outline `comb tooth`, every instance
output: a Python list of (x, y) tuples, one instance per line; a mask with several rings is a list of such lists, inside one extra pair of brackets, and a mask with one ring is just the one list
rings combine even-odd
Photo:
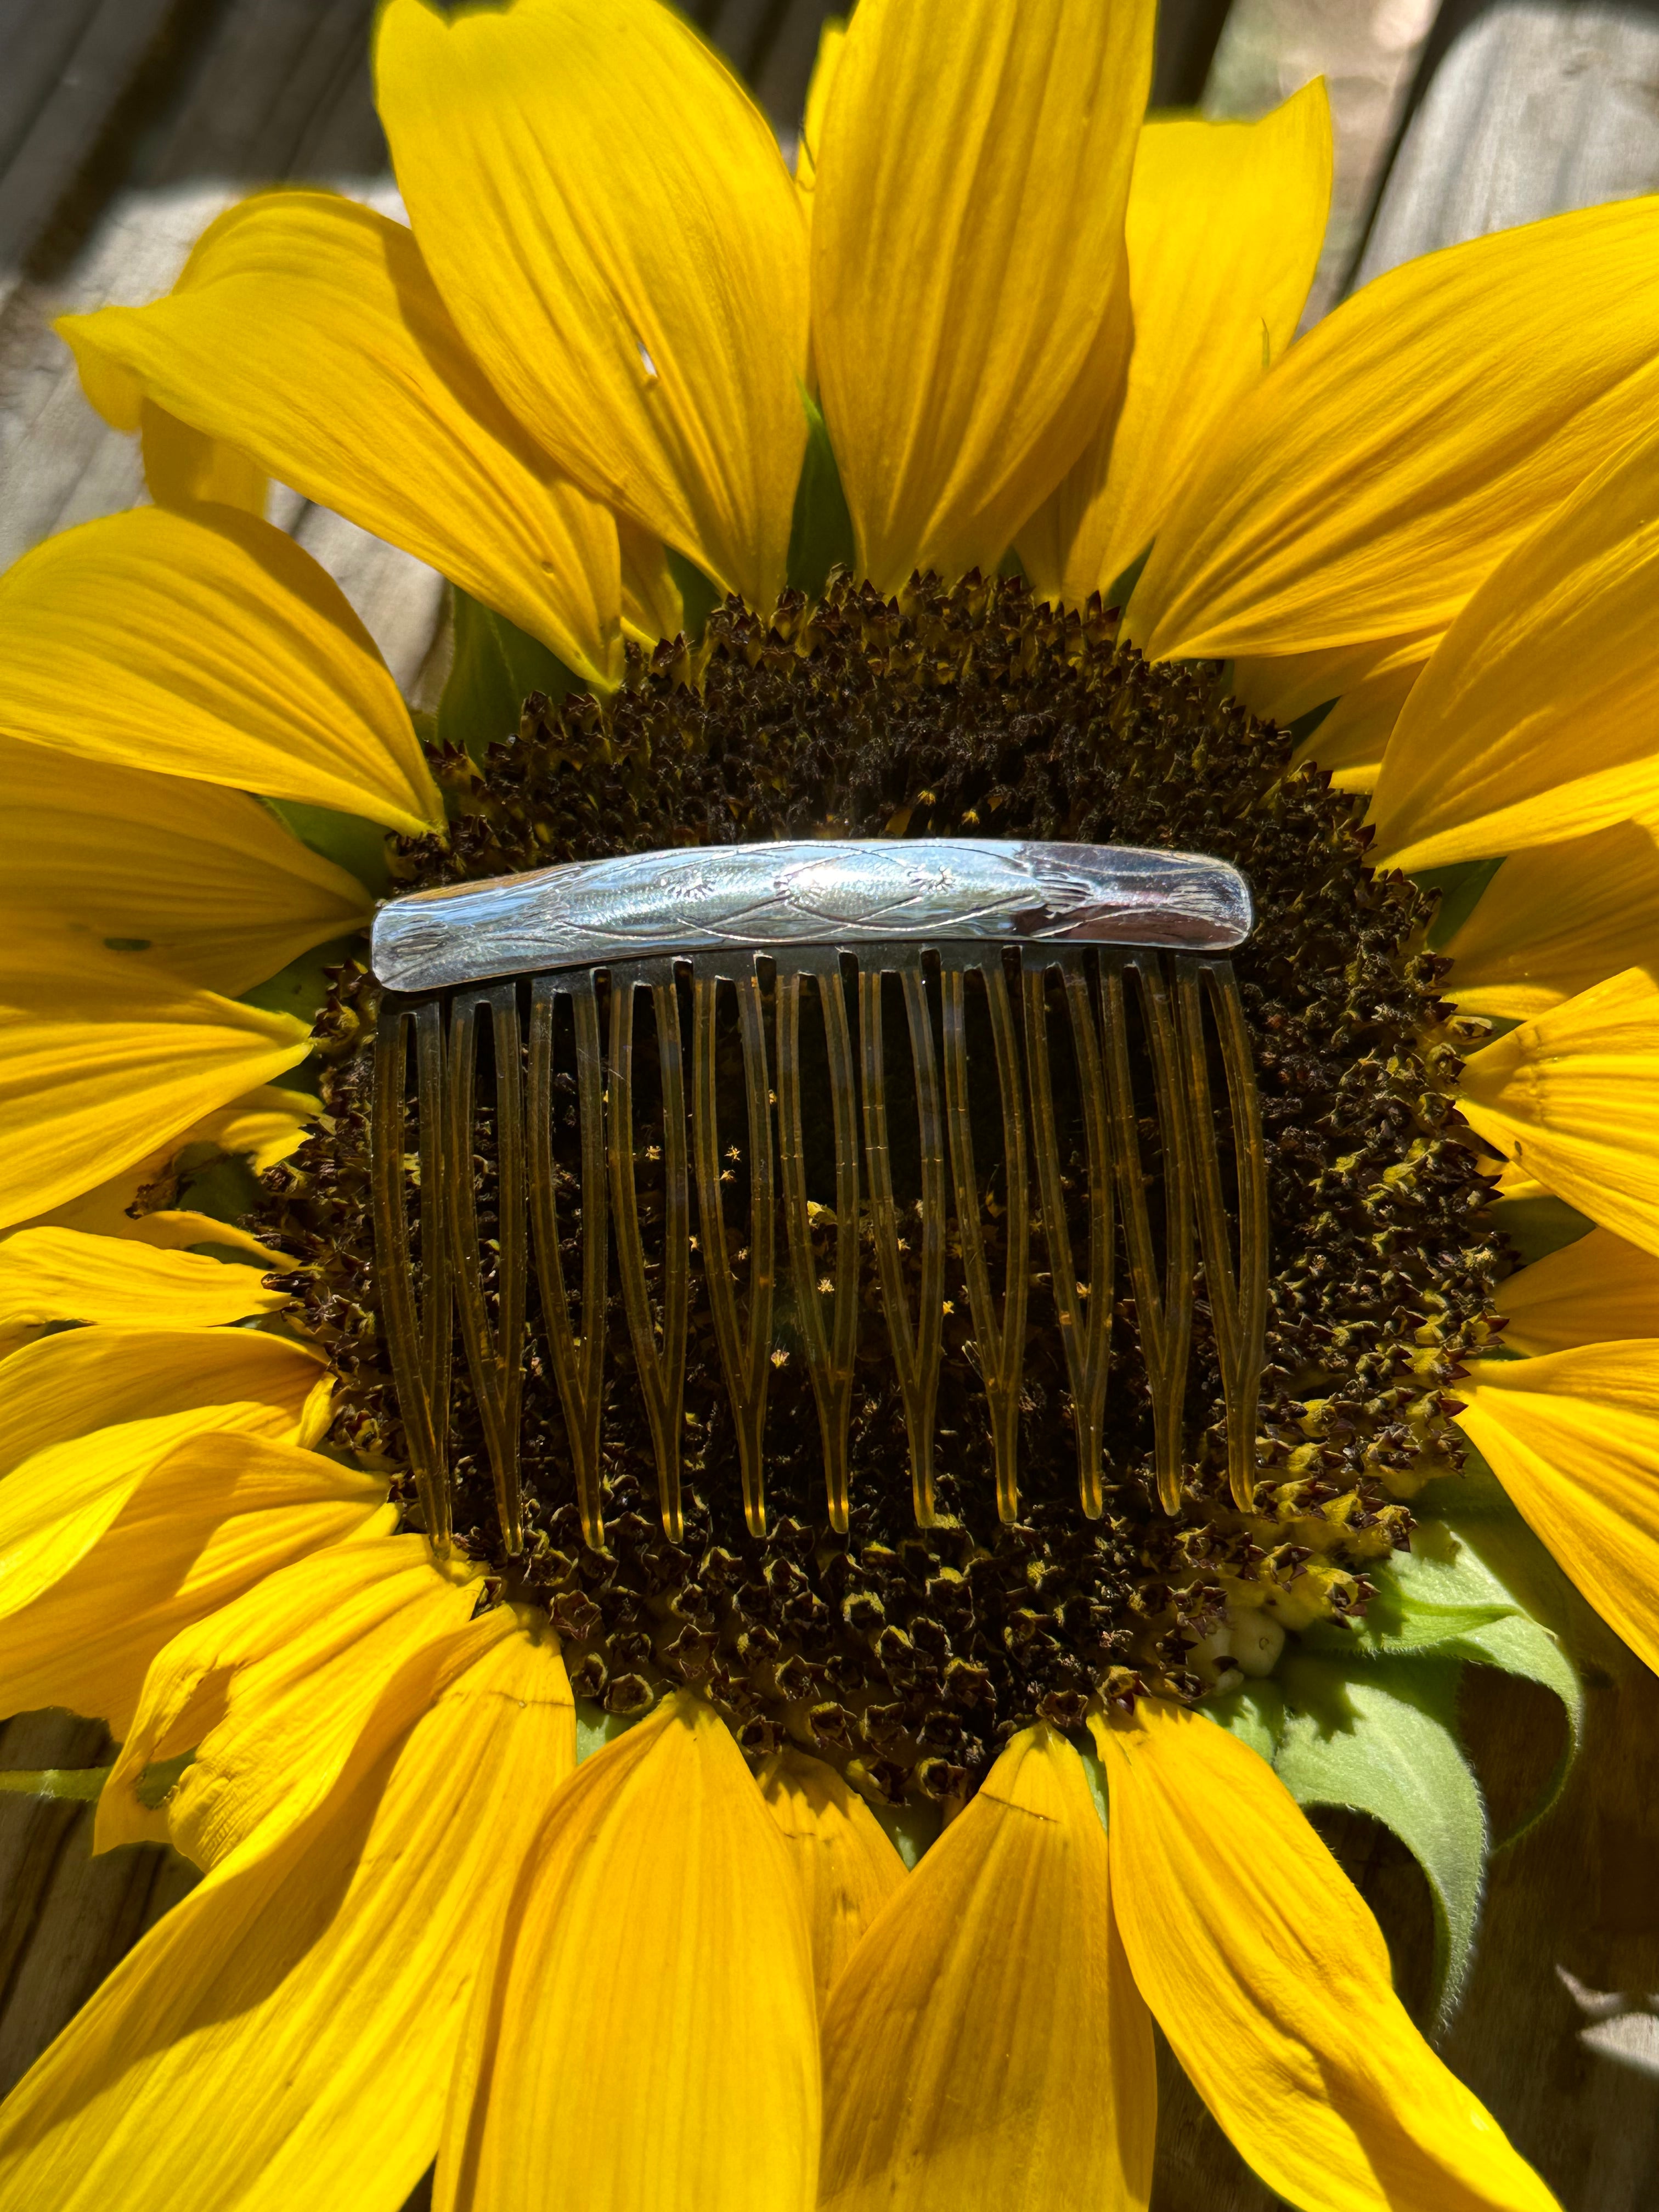
[(935, 1519), (933, 1454), (934, 1413), (940, 1366), (944, 1277), (945, 1194), (945, 1141), (938, 1074), (924, 977), (915, 954), (900, 971), (911, 1050), (919, 1127), (921, 1174), (921, 1260), (918, 1316), (913, 1329), (904, 1289), (891, 1177), (882, 1025), (882, 969), (860, 969), (860, 1002), (864, 1081), (864, 1122), (872, 1221), (885, 1321), (904, 1409), (910, 1453), (914, 1514), (919, 1526), (932, 1527)]
[[(678, 993), (671, 964), (664, 978), (640, 986), (632, 975), (612, 985), (611, 1008), (611, 1108), (608, 1123), (609, 1160), (621, 1289), (635, 1359), (636, 1378), (650, 1427), (657, 1464), (661, 1522), (667, 1540), (678, 1544), (684, 1535), (681, 1492), (681, 1439), (689, 1285), (689, 1189), (685, 1105)], [(662, 1084), (665, 1208), (661, 1353), (647, 1291), (635, 1171), (632, 1091), (634, 997), (639, 987), (650, 988), (654, 1006)]]
[(1000, 1091), (1006, 1167), (1006, 1257), (1003, 1307), (999, 1322), (986, 1255), (972, 1139), (966, 1027), (966, 972), (949, 956), (942, 976), (945, 1082), (957, 1216), (964, 1273), (990, 1414), (1000, 1519), (1009, 1524), (1018, 1518), (1018, 1423), (1024, 1360), (1028, 1282), (1027, 1148), (1022, 1083), (1006, 976), (999, 957), (988, 965), (967, 963), (984, 977)]
[[(532, 986), (528, 1070), (529, 1190), (535, 1254), (550, 1360), (564, 1418), (586, 1543), (597, 1551), (605, 1546), (599, 1449), (603, 1390), (608, 1237), (604, 1110), (604, 1073), (594, 981), (590, 971), (562, 978), (538, 976)], [(555, 1007), (560, 992), (572, 1000), (581, 1164), (581, 1334), (574, 1334), (561, 1253), (552, 1146)]]
[(838, 955), (831, 953), (830, 968), (814, 969), (828, 1062), (836, 1158), (836, 1255), (830, 1329), (826, 1332), (813, 1251), (806, 1188), (799, 1055), (800, 971), (779, 974), (777, 1020), (780, 1157), (798, 1320), (817, 1410), (824, 1454), (827, 1513), (835, 1533), (847, 1534), (849, 1511), (848, 1432), (858, 1318), (858, 1154), (852, 1048)]
[[(1226, 1419), (1230, 1485), (1236, 1504), (1247, 1511), (1253, 1502), (1256, 1472), (1256, 1431), (1267, 1305), (1267, 1251), (1266, 1160), (1249, 1040), (1236, 980), (1229, 963), (1182, 957), (1175, 966), (1205, 1278), (1221, 1372)], [(1235, 1264), (1222, 1186), (1205, 1041), (1203, 998), (1206, 982), (1217, 1024), (1226, 1081), (1238, 1188), (1237, 1259)]]
[[(430, 1001), (414, 1009), (383, 1009), (376, 1037), (372, 1133), (372, 1192), (378, 1281), (394, 1381), (412, 1468), (434, 1549), (446, 1554), (452, 1541), (447, 1454), (453, 1319), (444, 1203), (442, 1121), (442, 1008)], [(408, 1024), (413, 1023), (416, 1049), (421, 1267), (424, 1297), (417, 1314), (404, 1194), (404, 1127)]]
[[(524, 1548), (520, 1457), (526, 1262), (520, 1080), (520, 1030), (515, 985), (510, 983), (458, 994), (451, 1010), (446, 1148), (448, 1224), (462, 1335), (492, 1468), (499, 1516), (508, 1556), (521, 1556)], [(483, 1288), (472, 1142), (478, 1012), (490, 1018), (495, 1071), (497, 1240), (496, 1328), (491, 1329)]]
[(774, 1285), (775, 1206), (770, 1103), (761, 983), (754, 968), (737, 981), (747, 1110), (750, 1194), (749, 1300), (746, 1328), (740, 1319), (720, 1195), (720, 1156), (717, 1095), (716, 1039), (718, 975), (699, 964), (694, 977), (693, 1133), (705, 1281), (716, 1340), (736, 1425), (746, 1524), (752, 1536), (767, 1533), (762, 1449), (769, 1375)]
[[(1077, 956), (1060, 960), (1046, 950), (1024, 955), (1025, 1031), (1033, 1115), (1033, 1134), (1044, 1236), (1073, 1407), (1081, 1510), (1092, 1520), (1103, 1515), (1103, 1433), (1110, 1357), (1115, 1264), (1111, 1138), (1097, 1029), (1085, 970)], [(1069, 1014), (1085, 1121), (1089, 1172), (1090, 1246), (1086, 1298), (1080, 1286), (1067, 1224), (1048, 1048), (1046, 976), (1051, 966), (1059, 969)]]
[[(1139, 951), (1101, 956), (1106, 1050), (1117, 1186), (1128, 1250), (1140, 1346), (1153, 1407), (1156, 1480), (1161, 1504), (1170, 1515), (1178, 1510), (1182, 1462), (1182, 1418), (1194, 1311), (1189, 1146), (1170, 993), (1156, 952)], [(1160, 1285), (1152, 1235), (1128, 1056), (1125, 970), (1135, 973), (1153, 1075), (1157, 1115), (1161, 1139), (1165, 1257)]]

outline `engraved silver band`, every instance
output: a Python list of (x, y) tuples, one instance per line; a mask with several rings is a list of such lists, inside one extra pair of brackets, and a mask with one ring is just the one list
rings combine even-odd
[(621, 856), (413, 895), (386, 903), (374, 918), (370, 962), (378, 981), (407, 994), (647, 956), (716, 950), (926, 941), (1090, 942), (1222, 953), (1244, 941), (1253, 923), (1249, 890), (1238, 870), (1210, 857), (1119, 847), (963, 839), (804, 841), (683, 848)]

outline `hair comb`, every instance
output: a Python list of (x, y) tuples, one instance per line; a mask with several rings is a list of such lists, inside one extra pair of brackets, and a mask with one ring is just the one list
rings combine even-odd
[(1151, 1409), (1151, 1470), (1165, 1510), (1176, 1511), (1183, 1479), (1189, 1363), (1200, 1290), (1220, 1378), (1228, 1481), (1241, 1508), (1251, 1503), (1267, 1278), (1266, 1169), (1250, 1045), (1230, 957), (1252, 925), (1249, 889), (1236, 869), (1206, 856), (1100, 846), (919, 839), (766, 843), (638, 854), (402, 897), (380, 909), (370, 957), (381, 987), (372, 1123), (374, 1205), (383, 1325), (412, 1468), (434, 1542), (451, 1541), (454, 1342), (459, 1335), (509, 1556), (524, 1550), (520, 1426), (527, 1362), (555, 1382), (568, 1478), (589, 1546), (604, 1547), (601, 1480), (607, 1402), (634, 1390), (648, 1421), (664, 1534), (680, 1540), (688, 1324), (702, 1300), (729, 1404), (747, 1529), (767, 1532), (765, 1416), (775, 1359), (799, 1352), (810, 1376), (821, 1432), (828, 1523), (848, 1529), (850, 1408), (875, 1310), (902, 1403), (914, 1519), (933, 1524), (942, 1320), (951, 1290), (967, 1300), (1000, 1518), (1019, 1519), (1021, 1381), (1032, 1332), (1058, 1330), (1071, 1401), (1081, 1512), (1100, 1517), (1109, 1483), (1103, 1436), (1115, 1330), (1131, 1329)]

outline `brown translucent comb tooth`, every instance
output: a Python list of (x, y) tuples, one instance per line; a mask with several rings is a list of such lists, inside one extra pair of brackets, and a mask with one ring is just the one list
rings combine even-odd
[[(1215, 1348), (1233, 1499), (1252, 1502), (1268, 1263), (1266, 1163), (1249, 1035), (1227, 951), (1249, 932), (1249, 892), (1237, 872), (1203, 857), (1103, 848), (922, 839), (648, 853), (392, 903), (375, 924), (380, 980), (434, 995), (384, 1001), (372, 1111), (373, 1206), (386, 1334), (414, 1476), (434, 1545), (450, 1543), (453, 1325), (459, 1320), (507, 1555), (526, 1549), (521, 1482), (530, 1251), (534, 1250), (544, 1350), (585, 1543), (605, 1548), (604, 1405), (621, 1367), (650, 1433), (663, 1533), (682, 1544), (686, 1366), (697, 1279), (726, 1388), (748, 1534), (769, 1533), (764, 1461), (781, 1237), (787, 1238), (797, 1341), (815, 1392), (830, 1528), (850, 1530), (851, 1406), (866, 1301), (875, 1291), (904, 1419), (915, 1520), (936, 1524), (935, 1445), (948, 1264), (959, 1251), (975, 1364), (986, 1393), (999, 1518), (1019, 1519), (1034, 1177), (1075, 1427), (1079, 1507), (1092, 1521), (1106, 1512), (1108, 1403), (1120, 1224), (1152, 1425), (1153, 1483), (1164, 1511), (1177, 1513), (1188, 1464), (1184, 1425), (1200, 1273)], [(648, 1156), (636, 1107), (635, 1032), (639, 992), (648, 993), (663, 1127)], [(808, 1188), (808, 1129), (834, 1149), (834, 1271)], [(811, 1097), (802, 1054), (803, 1003), (814, 1004), (823, 1048)], [(612, 1247), (632, 1361), (606, 1336)], [(558, 1198), (579, 1163), (580, 1285), (566, 1277), (576, 1224)], [(1066, 1036), (1077, 1095), (1056, 1101), (1054, 1035)], [(903, 1048), (883, 1027), (888, 975), (903, 1002)], [(902, 1159), (915, 1162), (917, 1194), (896, 1194), (892, 1115)], [(419, 1213), (410, 1215), (410, 1036)], [(979, 1132), (1000, 1131), (1000, 1169), (975, 1157)], [(1002, 1209), (981, 1194), (980, 1169), (1006, 1182)]]
[[(1000, 953), (984, 963), (946, 951), (942, 971), (945, 1085), (957, 1219), (964, 1275), (990, 1416), (999, 1516), (1006, 1524), (1018, 1519), (1018, 1416), (1024, 1361), (1028, 1272), (1029, 1213), (1024, 1085), (1007, 983)], [(980, 973), (985, 984), (1004, 1135), (1006, 1181), (1003, 1306), (999, 1317), (987, 1258), (972, 1136), (966, 1009), (967, 973)]]
[[(1137, 951), (1101, 954), (1105, 1053), (1117, 1188), (1128, 1255), (1139, 1343), (1153, 1410), (1155, 1477), (1160, 1501), (1168, 1514), (1178, 1511), (1183, 1466), (1182, 1415), (1194, 1313), (1190, 1145), (1172, 1000), (1157, 952)], [(1160, 1277), (1152, 1236), (1129, 1060), (1126, 977), (1133, 974), (1153, 1079), (1156, 1118), (1161, 1148), (1164, 1258)]]
[[(635, 1364), (635, 1378), (650, 1428), (657, 1467), (661, 1524), (671, 1543), (683, 1540), (682, 1438), (690, 1273), (690, 1204), (683, 1054), (678, 993), (672, 961), (613, 975), (611, 1001), (611, 1054), (608, 1149), (619, 1277)], [(635, 1177), (633, 1092), (634, 998), (640, 988), (650, 990), (655, 1014), (663, 1107), (664, 1251), (660, 1337), (649, 1305)]]
[(767, 1533), (762, 1448), (770, 1364), (774, 1294), (775, 1207), (769, 1082), (761, 981), (752, 957), (736, 981), (746, 1102), (750, 1191), (748, 1311), (740, 1317), (721, 1197), (721, 1157), (716, 1061), (717, 999), (721, 968), (700, 959), (694, 966), (693, 1132), (704, 1279), (718, 1350), (736, 1425), (745, 1521), (751, 1536)]
[[(1266, 1322), (1268, 1249), (1266, 1160), (1250, 1042), (1236, 979), (1228, 963), (1182, 957), (1176, 963), (1186, 1095), (1190, 1116), (1204, 1275), (1223, 1387), (1231, 1490), (1237, 1507), (1248, 1510), (1253, 1503), (1256, 1476), (1256, 1430)], [(1225, 1078), (1237, 1190), (1237, 1238), (1231, 1234), (1222, 1182), (1205, 1039), (1204, 999), (1206, 990), (1215, 1019)]]
[[(453, 1328), (443, 1161), (443, 1009), (436, 1001), (402, 1009), (388, 1000), (382, 1006), (376, 1036), (372, 1134), (372, 1187), (377, 1279), (393, 1378), (411, 1468), (434, 1549), (447, 1553), (451, 1543), (451, 1506), (447, 1465)], [(405, 1109), (409, 1029), (415, 1035), (419, 1191), (420, 1299), (417, 1304), (405, 1205)]]
[(1073, 1402), (1079, 1462), (1079, 1503), (1086, 1518), (1099, 1519), (1104, 1512), (1103, 1434), (1111, 1347), (1115, 1249), (1110, 1126), (1097, 1027), (1088, 980), (1080, 959), (1074, 957), (1059, 968), (1079, 1078), (1089, 1182), (1089, 1251), (1086, 1284), (1079, 1280), (1067, 1223), (1048, 1047), (1048, 978), (1054, 956), (1034, 948), (1024, 954), (1025, 1030), (1042, 1222)]
[[(603, 1398), (608, 1251), (607, 1189), (603, 1063), (595, 985), (592, 971), (574, 971), (564, 977), (538, 976), (532, 987), (528, 1064), (529, 1194), (537, 1269), (550, 1358), (564, 1419), (585, 1541), (594, 1550), (605, 1548), (599, 1449)], [(574, 1044), (574, 1073), (580, 1125), (581, 1271), (580, 1337), (573, 1329), (561, 1251), (553, 1152), (555, 1013), (559, 995), (571, 1001)]]
[(835, 1150), (836, 1254), (827, 1329), (813, 1248), (806, 1182), (800, 1060), (801, 971), (780, 972), (777, 988), (777, 1040), (780, 1158), (798, 1325), (817, 1406), (823, 1448), (827, 1508), (831, 1528), (845, 1535), (849, 1513), (848, 1431), (859, 1314), (858, 1282), (859, 1139), (853, 1050), (839, 957), (830, 951), (812, 972), (827, 1058)]
[[(458, 993), (451, 1007), (444, 1165), (454, 1286), (463, 1340), (489, 1458), (505, 1549), (511, 1558), (523, 1555), (524, 1534), (520, 1463), (526, 1285), (526, 1195), (520, 1081), (521, 1038), (515, 982)], [(492, 1329), (485, 1293), (478, 1217), (479, 1183), (473, 1147), (478, 1014), (489, 1017), (495, 1068), (496, 1243), (496, 1322)]]
[(908, 1442), (915, 1519), (923, 1528), (935, 1524), (933, 1429), (940, 1373), (945, 1263), (945, 1134), (937, 1062), (920, 952), (908, 951), (890, 957), (899, 973), (907, 1018), (921, 1151), (921, 1267), (917, 1314), (913, 1324), (905, 1292), (891, 1171), (882, 1003), (883, 966), (860, 966), (860, 1009), (864, 1085), (864, 1131), (872, 1225), (889, 1342), (903, 1407)]

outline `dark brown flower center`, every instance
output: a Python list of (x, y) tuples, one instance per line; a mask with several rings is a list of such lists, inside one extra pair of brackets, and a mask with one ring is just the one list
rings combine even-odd
[[(875, 1796), (965, 1794), (1009, 1734), (1039, 1716), (1073, 1725), (1092, 1695), (1146, 1686), (1191, 1697), (1215, 1679), (1200, 1650), (1225, 1618), (1262, 1604), (1290, 1626), (1364, 1606), (1366, 1568), (1407, 1539), (1405, 1496), (1459, 1456), (1446, 1391), (1486, 1335), (1500, 1242), (1481, 1218), (1487, 1185), (1454, 1126), (1457, 1042), (1437, 992), (1447, 965), (1423, 947), (1432, 902), (1406, 882), (1367, 872), (1354, 803), (1291, 762), (1291, 739), (1219, 696), (1214, 670), (1146, 666), (1101, 616), (1036, 609), (1017, 580), (969, 580), (952, 590), (924, 582), (894, 604), (842, 582), (816, 610), (788, 596), (769, 623), (732, 602), (712, 618), (702, 648), (663, 645), (605, 714), (588, 699), (529, 702), (517, 743), (438, 764), (458, 808), (449, 840), (405, 846), (396, 871), (409, 890), (664, 846), (825, 836), (980, 836), (1127, 845), (1215, 855), (1246, 874), (1258, 921), (1234, 962), (1255, 1057), (1268, 1164), (1270, 1291), (1255, 1498), (1243, 1512), (1229, 1491), (1218, 1334), (1200, 1274), (1181, 1425), (1182, 1480), (1174, 1514), (1158, 1499), (1153, 1413), (1126, 1254), (1119, 1252), (1103, 1442), (1104, 1515), (1085, 1514), (1061, 1305), (1034, 1245), (1018, 1397), (1018, 1519), (1000, 1519), (985, 1376), (958, 1217), (945, 1243), (935, 1431), (936, 1525), (916, 1525), (911, 1432), (871, 1237), (860, 1228), (844, 1534), (831, 1524), (820, 1412), (787, 1296), (771, 1317), (760, 1442), (768, 1531), (750, 1534), (740, 1437), (700, 1238), (690, 1267), (679, 1540), (665, 1535), (648, 1391), (631, 1350), (616, 1254), (610, 1260), (600, 1450), (604, 1545), (586, 1540), (547, 1315), (531, 1290), (520, 1435), (526, 1548), (510, 1558), (501, 1535), (480, 1410), (458, 1354), (453, 1456), (456, 1540), (511, 1594), (544, 1605), (562, 1636), (577, 1691), (625, 1715), (682, 1680), (701, 1686), (757, 1753), (791, 1737), (837, 1759)], [(324, 1120), (297, 1159), (270, 1177), (269, 1212), (343, 1380), (337, 1442), (394, 1466), (407, 1457), (385, 1353), (368, 1209), (369, 1056), (377, 993), (358, 973), (330, 1010)], [(711, 1006), (726, 1239), (744, 1261), (751, 1108), (734, 994)], [(648, 1291), (661, 1289), (665, 1110), (651, 1019), (640, 1013), (632, 1131)], [(574, 1315), (579, 1283), (582, 1159), (575, 1101), (554, 1087), (550, 1121)], [(1052, 1071), (1073, 1251), (1089, 1249), (1079, 1072), (1060, 1056)], [(980, 1242), (1005, 1270), (1008, 1160), (992, 1114), (975, 1139)], [(818, 1109), (813, 1191), (827, 1282), (838, 1251), (826, 1071), (802, 1066)], [(497, 1129), (486, 1058), (472, 1119), (486, 1273)], [(1160, 1218), (1162, 1164), (1156, 1113), (1140, 1123), (1152, 1220)], [(900, 1052), (892, 1125), (916, 1144), (911, 1062)], [(921, 1169), (897, 1141), (893, 1175), (902, 1221)], [(926, 1296), (918, 1235), (902, 1261), (908, 1297)], [(1149, 1099), (1144, 1017), (1130, 1042)], [(760, 1017), (776, 1039), (776, 986), (768, 981)]]

